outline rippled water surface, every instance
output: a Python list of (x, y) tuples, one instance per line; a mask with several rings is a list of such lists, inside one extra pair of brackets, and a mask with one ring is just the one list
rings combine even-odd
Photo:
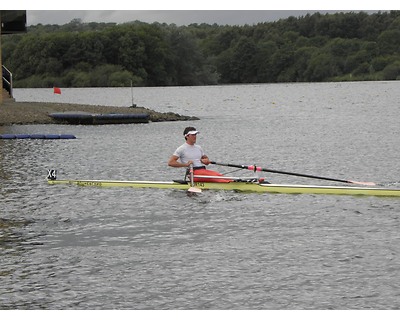
[[(193, 125), (202, 132), (197, 139), (213, 161), (265, 166), (273, 169), (346, 179), (376, 182), (383, 186), (400, 187), (400, 82), (369, 82), (363, 83), (289, 84), (202, 87), (146, 88), (62, 89), (62, 95), (53, 95), (50, 89), (15, 89), (16, 101), (48, 101), (125, 106), (135, 103), (159, 111), (198, 116), (200, 121), (98, 126), (39, 125), (0, 127), (0, 133), (65, 133), (77, 135), (76, 140), (0, 140), (0, 309), (400, 309), (400, 200), (391, 198), (307, 195), (247, 194), (211, 190), (190, 198), (184, 191), (164, 190), (83, 188), (74, 186), (49, 186), (45, 179), (49, 168), (56, 168), (60, 178), (147, 180), (170, 180), (183, 177), (183, 171), (165, 166), (168, 158), (183, 141), (182, 133), (185, 126)], [(290, 176), (268, 174), (267, 179), (276, 183), (299, 183), (322, 184), (327, 182)], [(248, 176), (247, 172), (230, 172), (230, 174)], [(224, 168), (214, 166), (218, 171), (229, 172)]]

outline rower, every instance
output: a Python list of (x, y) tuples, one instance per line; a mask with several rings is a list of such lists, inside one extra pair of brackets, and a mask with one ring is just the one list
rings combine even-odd
[[(206, 166), (210, 164), (210, 161), (208, 157), (204, 152), (201, 146), (196, 144), (197, 138), (197, 134), (199, 134), (195, 127), (185, 127), (183, 134), (185, 139), (185, 143), (178, 147), (168, 161), (168, 165), (172, 167), (183, 167), (188, 168), (193, 164), (193, 171), (196, 176), (223, 176), (221, 173), (211, 170), (206, 169)], [(196, 177), (193, 182), (229, 182), (232, 180), (226, 179), (211, 179), (206, 178)], [(189, 172), (188, 169), (185, 176), (186, 181)]]

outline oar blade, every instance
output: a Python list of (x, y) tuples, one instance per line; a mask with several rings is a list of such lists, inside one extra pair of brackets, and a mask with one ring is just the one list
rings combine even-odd
[(376, 186), (376, 183), (372, 182), (365, 182), (351, 181), (347, 181), (350, 183), (360, 185), (372, 186)]
[(195, 193), (201, 193), (202, 191), (201, 189), (193, 186), (194, 187), (190, 187), (188, 190), (188, 192)]

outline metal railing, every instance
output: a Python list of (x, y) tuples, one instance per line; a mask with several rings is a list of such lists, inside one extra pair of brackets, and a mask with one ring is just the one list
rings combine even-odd
[(11, 98), (13, 98), (12, 89), (13, 91), (12, 74), (3, 64), (2, 69), (2, 76), (3, 88), (7, 90), (8, 91)]

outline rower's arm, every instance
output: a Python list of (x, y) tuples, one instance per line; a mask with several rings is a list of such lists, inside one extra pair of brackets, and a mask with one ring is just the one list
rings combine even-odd
[(184, 163), (178, 162), (179, 157), (174, 155), (172, 155), (168, 162), (168, 166), (180, 168), (178, 167), (188, 167), (194, 162), (190, 160), (186, 163)]

